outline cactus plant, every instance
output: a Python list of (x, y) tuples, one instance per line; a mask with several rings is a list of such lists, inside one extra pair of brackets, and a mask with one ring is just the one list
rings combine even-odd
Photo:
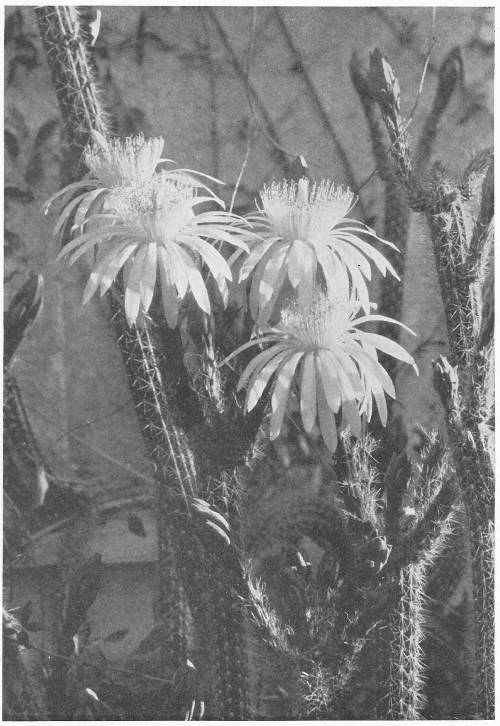
[[(195, 214), (193, 177), (174, 180), (151, 166), (141, 188), (122, 183), (121, 200), (96, 178), (82, 187), (80, 158), (109, 163), (125, 147), (133, 157), (156, 146), (142, 138), (110, 141), (111, 116), (104, 110), (88, 45), (88, 30), (80, 10), (55, 6), (36, 10), (63, 119), (68, 149), (64, 177), (70, 192), (86, 189), (78, 198), (62, 197), (66, 205), (55, 232), (64, 244), (62, 255), (75, 257), (96, 243), (100, 248), (87, 292), (106, 291), (117, 338), (157, 486), (159, 553), (159, 615), (162, 627), (161, 669), (173, 675), (172, 694), (161, 717), (201, 718), (205, 700), (207, 718), (239, 720), (258, 715), (280, 718), (421, 718), (425, 707), (426, 580), (446, 544), (457, 509), (457, 488), (440, 438), (422, 434), (425, 445), (415, 461), (379, 450), (367, 430), (375, 397), (382, 425), (386, 424), (385, 392), (394, 395), (393, 385), (375, 348), (412, 365), (412, 357), (384, 335), (353, 331), (363, 320), (388, 322), (384, 316), (371, 316), (367, 285), (372, 260), (382, 272), (404, 271), (404, 256), (388, 260), (356, 235), (378, 237), (367, 227), (344, 218), (353, 197), (329, 182), (315, 186), (303, 175), (262, 191), (263, 210), (245, 223), (222, 212)], [(441, 90), (426, 127), (417, 170), (413, 170), (405, 123), (400, 114), (398, 80), (380, 53), (374, 53), (367, 78), (353, 62), (352, 75), (370, 125), (377, 162), (386, 187), (386, 237), (403, 245), (410, 207), (432, 234), (447, 313), (453, 358), (442, 362), (440, 385), (449, 415), (448, 435), (471, 533), (478, 612), (474, 651), (477, 715), (492, 714), (491, 468), (484, 429), (490, 417), (486, 389), (491, 331), (484, 305), (482, 323), (477, 286), (487, 276), (491, 210), (490, 176), (486, 177), (478, 220), (473, 228), (467, 217), (468, 180), (454, 185), (437, 171), (428, 184), (424, 177), (437, 122), (453, 90), (459, 57), (453, 53), (441, 68)], [(284, 416), (298, 423), (297, 406), (309, 441), (336, 453), (329, 503), (283, 512), (276, 536), (287, 546), (271, 563), (247, 563), (248, 533), (241, 518), (244, 489), (260, 450), (283, 429)], [(277, 321), (283, 287), (294, 300), (284, 323), (302, 325), (296, 307), (316, 300), (315, 282), (327, 292), (332, 282), (344, 304), (353, 303), (334, 341), (325, 323), (317, 340), (300, 340), (300, 350), (290, 345), (290, 329), (258, 328)], [(259, 653), (264, 647), (273, 651), (273, 684), (258, 695), (275, 706), (250, 705), (248, 613)], [(162, 268), (162, 249), (174, 241), (156, 222), (165, 223), (159, 186), (183, 198), (185, 216), (176, 231), (180, 248)], [(234, 310), (227, 308), (227, 280), (233, 271), (250, 284), (248, 314), (239, 328), (226, 335)], [(228, 262), (204, 238), (250, 246), (249, 258), (237, 254)], [(383, 313), (399, 308), (399, 290), (389, 281), (382, 296)], [(300, 545), (303, 537), (312, 538), (322, 555), (314, 565), (306, 561)], [(132, 229), (125, 212), (138, 200), (142, 229)], [(385, 148), (374, 105), (379, 104), (391, 143)], [(275, 342), (249, 362), (247, 348)], [(193, 621), (192, 649), (187, 652), (186, 613)], [(301, 253), (314, 247), (315, 251), (301, 277)], [(203, 281), (196, 265), (205, 261), (212, 274)], [(237, 397), (238, 382), (249, 387), (245, 404)], [(323, 234), (330, 248), (326, 253), (315, 237)], [(161, 295), (155, 295), (156, 271), (160, 271)], [(485, 165), (477, 164), (468, 175), (481, 174)], [(195, 353), (185, 360), (186, 340)], [(112, 239), (113, 255), (106, 257), (106, 244)], [(276, 376), (271, 392), (265, 389), (274, 372)], [(310, 325), (321, 328), (319, 313)], [(333, 219), (322, 216), (326, 204)], [(190, 243), (197, 254), (184, 252)], [(473, 483), (480, 476), (482, 492)]]

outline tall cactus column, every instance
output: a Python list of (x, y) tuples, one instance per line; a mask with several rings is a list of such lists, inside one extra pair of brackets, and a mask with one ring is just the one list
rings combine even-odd
[[(118, 340), (145, 443), (155, 471), (157, 483), (160, 587), (160, 614), (164, 628), (162, 659), (164, 666), (180, 665), (185, 659), (184, 615), (186, 598), (193, 618), (197, 644), (193, 658), (209, 701), (208, 710), (212, 718), (246, 719), (247, 714), (245, 657), (241, 651), (244, 635), (243, 610), (240, 600), (243, 583), (240, 564), (233, 544), (221, 557), (219, 538), (209, 539), (204, 520), (199, 518), (193, 508), (194, 496), (207, 496), (214, 504), (217, 498), (212, 491), (215, 479), (207, 469), (207, 455), (221, 449), (220, 430), (209, 432), (203, 415), (204, 401), (187, 385), (180, 332), (169, 328), (154, 312), (141, 330), (128, 325), (124, 315), (122, 293), (118, 283), (108, 295)], [(86, 33), (77, 10), (58, 6), (36, 10), (63, 118), (67, 139), (73, 151), (67, 177), (81, 176), (78, 161), (93, 129), (107, 136), (106, 121), (95, 82), (91, 59), (86, 46)], [(168, 716), (183, 717), (191, 712), (191, 701), (185, 704), (174, 688), (172, 705), (180, 711)], [(225, 469), (232, 471), (241, 461), (220, 466), (219, 479)], [(231, 415), (222, 428), (231, 430)], [(225, 567), (227, 556), (231, 561), (231, 567)]]
[[(162, 397), (162, 383), (148, 332), (141, 333), (135, 329), (129, 329), (115, 302), (117, 298), (110, 296), (114, 309), (114, 316), (120, 348), (124, 357), (144, 439), (155, 469), (158, 488), (159, 523), (160, 612), (164, 613), (165, 639), (163, 645), (162, 662), (181, 664), (185, 657), (181, 623), (181, 597), (168, 512), (178, 495), (180, 482), (190, 482), (194, 475), (186, 463), (182, 445), (176, 430), (165, 419), (165, 403)], [(95, 80), (92, 60), (87, 50), (85, 30), (76, 7), (53, 6), (39, 8), (35, 10), (63, 120), (65, 141), (68, 146), (63, 173), (64, 183), (74, 181), (82, 176), (81, 156), (93, 128), (106, 136), (108, 131), (108, 117), (103, 107)]]
[(452, 361), (442, 358), (436, 369), (436, 384), (446, 409), (449, 441), (453, 454), (456, 475), (467, 512), (473, 561), (475, 655), (472, 663), (475, 701), (471, 706), (471, 715), (481, 718), (493, 718), (493, 626), (493, 475), (491, 458), (487, 449), (485, 429), (490, 425), (489, 409), (488, 372), (491, 366), (491, 341), (493, 333), (489, 312), (492, 307), (487, 291), (488, 269), (491, 264), (493, 197), (492, 164), (484, 179), (480, 212), (475, 220), (472, 211), (473, 184), (467, 182), (467, 176), (484, 176), (490, 159), (487, 153), (478, 154), (462, 183), (452, 182), (437, 165), (428, 179), (421, 178), (436, 134), (437, 122), (455, 87), (461, 70), (461, 59), (457, 49), (452, 49), (440, 68), (438, 91), (418, 149), (416, 171), (414, 171), (406, 134), (407, 125), (401, 125), (399, 115), (399, 88), (392, 69), (378, 50), (370, 58), (371, 84), (389, 134), (393, 165), (406, 192), (409, 206), (419, 214), (420, 222), (431, 237), (444, 307)]
[(458, 186), (443, 177), (438, 169), (434, 170), (435, 197), (429, 213), (435, 256), (444, 304), (451, 350), (451, 361), (442, 358), (436, 369), (436, 382), (448, 414), (448, 432), (468, 517), (472, 549), (475, 619), (475, 711), (480, 718), (494, 719), (494, 605), (493, 566), (494, 476), (491, 458), (486, 446), (486, 430), (490, 426), (488, 369), (491, 364), (493, 331), (490, 318), (492, 303), (487, 283), (491, 261), (493, 202), (493, 164), (492, 160), (483, 181), (481, 206), (472, 234), (466, 200)]

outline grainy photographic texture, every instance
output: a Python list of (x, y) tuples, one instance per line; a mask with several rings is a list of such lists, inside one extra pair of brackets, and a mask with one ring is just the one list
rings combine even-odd
[(4, 536), (3, 716), (5, 720), (394, 720), (494, 718), (493, 453), (493, 8), (483, 7), (315, 7), (69, 6), (5, 7)]

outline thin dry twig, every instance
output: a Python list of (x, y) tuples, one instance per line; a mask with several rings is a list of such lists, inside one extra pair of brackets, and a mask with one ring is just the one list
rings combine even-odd
[[(158, 677), (157, 677), (126, 669), (106, 664), (106, 670), (107, 670), (133, 676), (135, 678), (148, 680), (161, 683), (167, 685), (171, 685), (173, 681)], [(68, 656), (64, 656), (30, 644), (29, 649), (36, 651), (51, 658), (53, 658), (74, 664), (74, 658)], [(103, 667), (100, 665), (95, 665), (85, 661), (84, 666), (96, 669)]]
[(208, 69), (209, 85), (210, 103), (209, 107), (211, 120), (210, 127), (210, 139), (212, 154), (212, 174), (217, 180), (219, 177), (219, 161), (220, 149), (218, 123), (217, 93), (217, 75), (213, 55), (213, 51), (207, 19), (206, 8), (202, 8), (201, 16), (207, 43)]
[[(236, 181), (231, 200), (229, 212), (232, 213), (236, 197), (246, 166), (247, 166), (250, 153), (253, 134), (252, 120), (250, 122), (247, 129), (246, 150), (240, 171)], [(257, 8), (253, 8), (252, 17), (252, 28), (245, 67), (245, 73), (247, 81), (246, 87), (248, 90), (248, 82), (250, 71), (250, 67), (254, 49), (257, 18)], [(249, 100), (251, 110), (252, 110), (251, 99)]]
[[(216, 14), (212, 8), (207, 8), (207, 15), (215, 26), (237, 72), (244, 84), (249, 106), (255, 121), (259, 129), (272, 146), (276, 148), (279, 153), (280, 162), (283, 166), (287, 164), (287, 157), (295, 158), (298, 154), (283, 146), (279, 139), (275, 126), (265, 106), (255, 88), (251, 82), (248, 74), (242, 66), (226, 33), (219, 21)], [(262, 124), (257, 115), (254, 104), (256, 104), (263, 119), (266, 125)]]
[[(302, 76), (308, 88), (311, 97), (315, 104), (324, 125), (328, 131), (332, 139), (337, 152), (345, 171), (348, 185), (359, 192), (359, 188), (356, 182), (354, 172), (349, 161), (347, 154), (341, 143), (333, 126), (329, 115), (325, 108), (317, 90), (307, 70), (307, 66), (301, 53), (295, 44), (290, 31), (279, 7), (275, 7), (274, 12), (284, 38), (297, 63), (302, 69)], [(361, 199), (358, 204), (361, 213), (364, 218), (365, 212)]]
[(247, 133), (246, 148), (245, 154), (240, 170), (238, 177), (236, 181), (232, 195), (229, 211), (229, 213), (232, 213), (236, 196), (245, 170), (248, 163), (249, 158), (250, 154), (252, 141), (253, 137), (253, 129), (252, 122), (250, 122)]

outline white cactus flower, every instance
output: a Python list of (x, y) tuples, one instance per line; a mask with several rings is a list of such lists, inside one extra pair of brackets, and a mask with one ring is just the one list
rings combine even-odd
[(250, 244), (250, 253), (240, 268), (239, 282), (251, 278), (250, 295), (250, 310), (253, 318), (260, 326), (268, 323), (276, 311), (276, 304), (281, 293), (289, 282), (303, 308), (311, 303), (315, 288), (321, 283), (330, 297), (348, 298), (351, 291), (367, 314), (371, 311), (366, 280), (371, 279), (371, 262), (375, 264), (383, 275), (388, 272), (397, 277), (396, 273), (386, 258), (366, 240), (376, 240), (392, 247), (391, 243), (380, 239), (373, 230), (360, 222), (347, 216), (355, 204), (353, 193), (327, 179), (315, 184), (304, 178), (297, 182), (284, 180), (266, 187), (260, 192), (262, 207), (257, 214), (248, 217), (262, 238)]
[(372, 415), (372, 399), (375, 399), (382, 425), (387, 423), (387, 408), (385, 396), (395, 397), (394, 384), (377, 359), (377, 349), (412, 366), (418, 371), (413, 358), (399, 345), (386, 337), (358, 329), (361, 324), (382, 321), (400, 323), (384, 316), (369, 314), (356, 317), (361, 306), (357, 300), (331, 300), (323, 293), (316, 293), (309, 308), (304, 311), (297, 303), (283, 311), (280, 322), (276, 327), (264, 329), (260, 336), (241, 346), (226, 359), (224, 363), (251, 346), (272, 343), (249, 363), (240, 378), (238, 388), (246, 388), (245, 411), (252, 411), (272, 379), (270, 437), (274, 440), (280, 432), (292, 387), (296, 384), (302, 421), (306, 432), (311, 433), (317, 420), (326, 446), (334, 453), (337, 445), (337, 414), (341, 414), (340, 430), (349, 425), (352, 435), (359, 436), (361, 432), (361, 416), (366, 415), (368, 421)]
[(246, 251), (247, 247), (243, 240), (248, 234), (244, 220), (220, 210), (195, 213), (195, 208), (204, 202), (214, 201), (215, 195), (198, 195), (195, 186), (183, 180), (173, 178), (170, 174), (161, 172), (148, 181), (114, 187), (107, 201), (108, 211), (89, 218), (90, 232), (84, 231), (64, 247), (59, 256), (71, 264), (96, 246), (97, 250), (92, 271), (84, 293), (84, 302), (88, 301), (100, 287), (101, 296), (109, 289), (122, 269), (125, 294), (125, 312), (129, 324), (136, 324), (150, 308), (158, 277), (165, 316), (169, 325), (174, 328), (178, 322), (179, 305), (190, 289), (198, 305), (206, 314), (211, 311), (210, 303), (200, 263), (205, 264), (215, 279), (224, 301), (228, 298), (227, 280), (232, 280), (231, 270), (224, 257), (208, 240), (220, 243), (226, 242)]
[[(89, 170), (88, 175), (80, 181), (68, 185), (51, 197), (44, 205), (43, 210), (46, 215), (53, 203), (58, 199), (63, 207), (54, 227), (54, 235), (63, 243), (67, 234), (67, 224), (72, 221), (71, 233), (81, 231), (93, 215), (99, 214), (109, 207), (109, 198), (114, 188), (151, 182), (161, 163), (174, 163), (162, 157), (164, 142), (163, 137), (157, 137), (146, 140), (142, 134), (132, 137), (107, 139), (97, 132), (92, 130), (93, 143), (89, 144), (84, 152), (84, 160)], [(204, 177), (217, 181), (201, 173), (185, 169), (174, 169), (160, 172), (171, 179), (206, 189), (216, 201), (221, 202), (197, 177)]]

